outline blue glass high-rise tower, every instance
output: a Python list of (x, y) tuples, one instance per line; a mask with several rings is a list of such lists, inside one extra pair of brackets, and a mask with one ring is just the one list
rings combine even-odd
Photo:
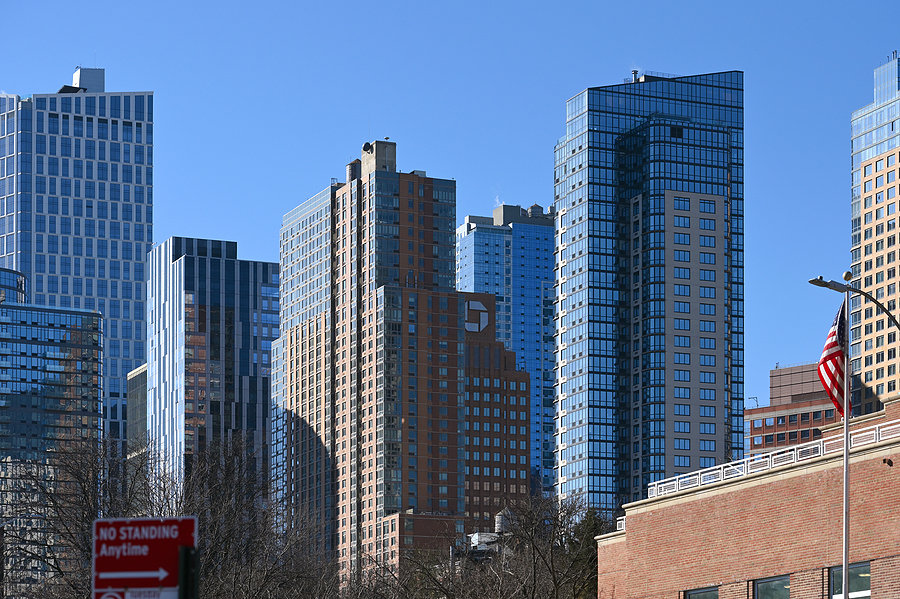
[(0, 93), (0, 267), (19, 270), (31, 280), (33, 304), (53, 307), (96, 310), (104, 315), (103, 411), (105, 431), (113, 438), (125, 439), (127, 372), (145, 362), (145, 311), (144, 286), (146, 255), (152, 245), (153, 195), (153, 92), (106, 92), (104, 69), (77, 68), (71, 85), (64, 85), (55, 93), (37, 93), (28, 97)]
[(518, 365), (529, 373), (531, 379), (529, 456), (532, 474), (546, 490), (552, 489), (555, 481), (554, 464), (554, 415), (553, 392), (554, 359), (553, 326), (554, 283), (554, 226), (552, 206), (547, 215), (540, 206), (535, 205), (526, 210), (518, 206), (502, 205), (495, 209), (492, 217), (467, 216), (464, 223), (457, 228), (457, 289), (461, 291), (494, 294), (496, 298), (496, 338), (517, 355)]
[(556, 347), (557, 351), (556, 442), (559, 493), (564, 496), (582, 494), (591, 506), (615, 511), (623, 502), (640, 498), (649, 482), (742, 457), (743, 369), (743, 74), (734, 71), (685, 77), (648, 73), (631, 77), (621, 84), (587, 89), (567, 101), (566, 132), (555, 147), (555, 187), (557, 270)]

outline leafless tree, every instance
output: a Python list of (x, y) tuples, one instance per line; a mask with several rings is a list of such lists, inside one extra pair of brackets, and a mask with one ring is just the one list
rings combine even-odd
[(89, 598), (93, 523), (97, 518), (198, 516), (201, 591), (203, 598), (254, 599), (315, 599), (338, 596), (336, 563), (332, 556), (314, 552), (308, 538), (318, 533), (313, 524), (300, 519), (292, 528), (282, 527), (280, 507), (269, 500), (270, 482), (257, 457), (240, 438), (226, 442), (209, 444), (204, 451), (192, 458), (183, 478), (166, 472), (150, 447), (132, 444), (128, 455), (120, 454), (121, 445), (90, 441), (63, 444), (42, 464), (19, 464), (12, 491), (20, 500), (14, 509), (19, 518), (5, 529), (8, 560), (30, 561), (43, 569), (43, 581), (27, 580), (28, 596), (52, 599)]
[[(140, 516), (146, 501), (142, 491), (147, 486), (145, 461), (151, 457), (146, 453), (136, 456), (130, 465), (127, 457), (121, 453), (122, 444), (102, 442), (92, 439), (68, 439), (61, 443), (40, 462), (20, 462), (9, 464), (3, 478), (4, 491), (17, 499), (7, 509), (6, 517), (15, 519), (4, 530), (5, 558), (10, 562), (8, 583), (13, 588), (23, 584), (31, 587), (37, 578), (51, 578), (36, 589), (29, 590), (29, 596), (66, 597), (88, 597), (90, 590), (93, 521), (99, 518)], [(35, 570), (42, 571), (44, 576), (35, 576)]]
[(301, 520), (289, 528), (281, 525), (285, 520), (280, 506), (270, 501), (271, 483), (255, 452), (243, 439), (236, 438), (230, 441), (211, 443), (188, 463), (181, 492), (179, 511), (184, 514), (194, 514), (198, 516), (201, 594), (205, 598), (238, 598), (255, 599), (300, 597), (313, 599), (335, 595), (337, 579), (335, 563), (331, 556), (314, 553), (310, 539), (318, 532), (312, 522)]
[(586, 507), (580, 498), (532, 497), (524, 501), (510, 504), (505, 512), (506, 529), (500, 534), (495, 544), (485, 552), (459, 551), (451, 560), (449, 551), (452, 541), (448, 540), (446, 554), (435, 552), (410, 552), (403, 554), (401, 573), (395, 576), (391, 595), (385, 592), (377, 596), (392, 599), (423, 598), (432, 599), (586, 599), (597, 595), (596, 583), (597, 559), (595, 536), (612, 530), (612, 519)]

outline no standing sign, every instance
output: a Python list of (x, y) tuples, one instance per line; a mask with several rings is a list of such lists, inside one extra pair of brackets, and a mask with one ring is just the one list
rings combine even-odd
[(179, 518), (159, 519), (121, 519), (95, 520), (93, 529), (92, 598), (97, 599), (167, 599), (177, 597), (179, 580), (179, 547), (196, 547), (197, 517), (189, 516)]

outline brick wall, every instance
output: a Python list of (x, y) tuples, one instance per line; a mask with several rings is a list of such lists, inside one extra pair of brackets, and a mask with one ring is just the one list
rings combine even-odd
[[(603, 599), (680, 599), (684, 590), (718, 586), (720, 599), (753, 598), (752, 580), (791, 574), (791, 599), (827, 597), (827, 569), (842, 564), (842, 476), (840, 453), (801, 464), (697, 490), (627, 505), (627, 530), (625, 535), (609, 535), (599, 540), (599, 597)], [(883, 443), (855, 450), (851, 456), (851, 562), (871, 561), (872, 597), (900, 598), (900, 507), (900, 440), (892, 444)], [(894, 460), (894, 468), (883, 463), (885, 459)]]

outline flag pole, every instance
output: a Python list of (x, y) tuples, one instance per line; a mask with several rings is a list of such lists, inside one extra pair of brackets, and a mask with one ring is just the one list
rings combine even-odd
[(849, 506), (849, 451), (850, 447), (849, 420), (852, 412), (851, 389), (850, 381), (852, 374), (850, 358), (849, 328), (850, 320), (850, 307), (851, 289), (848, 285), (845, 294), (844, 306), (845, 312), (844, 353), (845, 365), (844, 382), (843, 455), (843, 535), (842, 558), (842, 598), (847, 599), (849, 595), (849, 541), (850, 537)]

